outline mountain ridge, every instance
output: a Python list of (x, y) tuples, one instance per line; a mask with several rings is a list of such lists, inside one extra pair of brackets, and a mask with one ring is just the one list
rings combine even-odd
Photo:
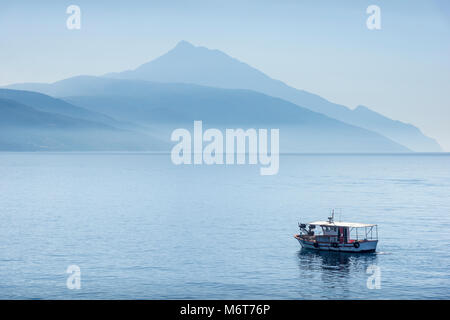
[[(426, 152), (441, 152), (443, 148), (433, 139), (423, 134), (416, 126), (397, 120), (390, 119), (372, 110), (372, 114), (362, 114), (345, 106), (333, 103), (318, 95), (294, 88), (279, 80), (274, 79), (248, 64), (230, 56), (221, 51), (200, 46), (195, 46), (183, 39), (171, 50), (159, 57), (143, 64), (133, 70), (104, 74), (105, 77), (128, 79), (136, 79), (163, 82), (175, 82), (190, 83), (232, 89), (250, 89), (283, 99), (344, 122), (374, 131), (410, 148), (415, 151)], [(383, 127), (371, 123), (372, 118), (383, 117)]]
[[(62, 114), (43, 111), (13, 100), (0, 97), (0, 151), (103, 151), (160, 150), (164, 143), (149, 136), (136, 132), (116, 128), (107, 124), (74, 117)], [(62, 105), (68, 107), (68, 103)]]
[[(113, 115), (108, 108), (113, 105), (121, 109), (117, 104), (118, 100), (123, 104), (135, 112), (147, 112), (138, 106), (148, 105), (146, 98), (153, 103), (160, 103), (153, 98), (144, 93), (141, 87), (151, 85), (151, 92), (157, 96), (164, 91), (163, 84), (172, 84), (172, 89), (184, 84), (190, 84), (189, 90), (192, 92), (200, 89), (191, 85), (211, 88), (231, 90), (249, 90), (289, 102), (340, 122), (378, 134), (399, 145), (407, 147), (402, 150), (441, 151), (439, 145), (432, 139), (427, 137), (415, 126), (398, 121), (390, 119), (365, 107), (358, 107), (352, 110), (342, 105), (334, 104), (317, 95), (290, 87), (281, 81), (273, 79), (247, 64), (229, 56), (223, 51), (194, 46), (186, 41), (181, 41), (171, 50), (165, 54), (134, 69), (118, 73), (109, 73), (102, 77), (84, 76), (78, 76), (65, 79), (52, 83), (28, 83), (11, 85), (6, 88), (35, 91), (47, 94), (88, 110), (97, 115), (102, 115), (118, 121), (130, 121), (124, 111), (117, 119), (118, 114)], [(107, 89), (114, 83), (108, 83), (106, 87), (102, 87), (100, 79), (139, 81), (146, 82), (130, 82), (124, 83), (125, 90), (123, 98), (118, 95), (123, 89), (117, 84), (114, 90)], [(117, 101), (108, 101), (103, 95), (116, 96)], [(169, 117), (169, 109), (165, 108), (165, 118)], [(175, 117), (179, 116), (172, 110), (171, 115)], [(170, 100), (170, 97), (162, 95), (163, 99)], [(98, 106), (93, 106), (93, 101), (98, 101)], [(136, 90), (136, 97), (131, 93)], [(158, 92), (157, 87), (163, 91)]]
[(282, 152), (339, 152), (338, 146), (342, 147), (342, 152), (409, 152), (410, 150), (374, 132), (347, 124), (284, 100), (251, 90), (243, 89), (229, 89), (210, 87), (193, 84), (153, 82), (142, 80), (116, 79), (101, 77), (83, 76), (63, 80), (45, 88), (70, 103), (95, 112), (106, 114), (114, 118), (139, 124), (153, 130), (152, 134), (161, 133), (160, 139), (170, 137), (170, 131), (180, 126), (191, 127), (194, 120), (203, 120), (205, 124), (220, 128), (282, 126), (283, 147)]

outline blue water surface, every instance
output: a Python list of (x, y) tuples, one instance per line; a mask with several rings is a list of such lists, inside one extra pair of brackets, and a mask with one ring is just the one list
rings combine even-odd
[[(0, 298), (5, 299), (450, 299), (450, 155), (281, 155), (279, 174), (272, 176), (260, 176), (258, 166), (174, 166), (169, 155), (137, 153), (0, 153)], [(379, 224), (380, 240), (376, 254), (339, 254), (302, 251), (293, 236), (298, 231), (296, 223), (327, 219), (331, 208), (339, 208), (336, 220)], [(81, 289), (69, 290), (66, 284), (68, 265), (78, 265), (81, 271)], [(369, 266), (376, 266), (380, 272), (380, 289), (368, 289)]]

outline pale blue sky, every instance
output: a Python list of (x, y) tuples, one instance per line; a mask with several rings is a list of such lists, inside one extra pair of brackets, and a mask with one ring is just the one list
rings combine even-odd
[[(222, 1), (208, 0), (86, 1), (0, 1), (0, 85), (21, 82), (51, 82), (79, 74), (96, 75), (133, 68), (168, 51), (180, 40), (186, 40), (194, 44), (219, 49), (294, 87), (316, 93), (330, 100), (354, 108), (361, 103), (390, 117), (417, 125), (427, 134), (437, 139), (446, 150), (450, 152), (450, 1), (444, 0), (282, 0)], [(381, 7), (382, 30), (372, 32), (366, 28), (366, 9), (371, 3)], [(66, 27), (66, 7), (71, 4), (80, 5), (82, 12), (82, 29), (70, 31)]]

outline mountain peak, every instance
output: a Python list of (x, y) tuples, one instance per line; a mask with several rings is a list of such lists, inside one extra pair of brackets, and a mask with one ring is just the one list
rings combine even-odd
[(176, 48), (195, 48), (195, 46), (189, 42), (185, 40), (180, 40), (182, 41), (179, 41), (175, 47)]
[[(160, 57), (160, 58), (167, 55), (172, 56), (172, 58), (176, 55), (175, 59), (179, 59), (181, 56), (185, 58), (189, 57), (189, 59), (197, 59), (199, 63), (198, 67), (202, 67), (206, 59), (213, 59), (210, 61), (214, 64), (224, 62), (216, 59), (222, 59), (224, 58), (236, 61), (238, 60), (232, 58), (223, 52), (219, 50), (215, 49), (210, 49), (206, 47), (202, 46), (197, 46), (185, 40), (180, 40), (174, 48), (170, 50), (167, 54)], [(176, 63), (179, 61), (174, 61), (172, 62)]]
[(188, 41), (184, 40), (182, 40), (178, 42), (176, 46), (177, 47), (194, 47), (194, 45)]

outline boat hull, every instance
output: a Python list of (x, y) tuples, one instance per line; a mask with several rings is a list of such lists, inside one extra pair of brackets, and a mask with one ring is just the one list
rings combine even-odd
[(339, 243), (335, 244), (322, 242), (323, 243), (317, 243), (314, 241), (309, 241), (301, 238), (297, 236), (295, 237), (303, 248), (306, 249), (321, 251), (330, 251), (343, 252), (364, 253), (375, 252), (378, 240), (367, 240), (359, 241), (359, 246), (357, 247), (352, 243), (347, 244)]

